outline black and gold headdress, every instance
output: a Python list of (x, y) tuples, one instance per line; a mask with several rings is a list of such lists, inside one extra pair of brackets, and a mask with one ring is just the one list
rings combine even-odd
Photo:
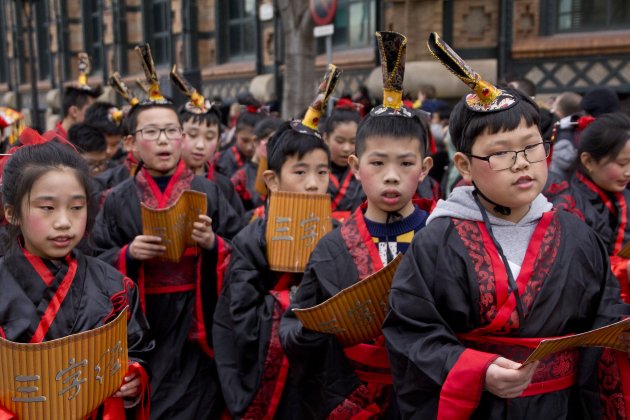
[(458, 55), (454, 52), (450, 46), (441, 39), (437, 33), (433, 32), (429, 36), (427, 43), (430, 52), (450, 71), (472, 89), (474, 93), (468, 94), (465, 99), (466, 107), (472, 111), (479, 112), (495, 112), (511, 108), (518, 102), (518, 99), (510, 93), (498, 88), (491, 83), (485, 80), (476, 72)]
[(383, 100), (382, 104), (372, 109), (370, 114), (376, 116), (395, 116), (414, 117), (413, 113), (403, 105), (403, 86), (405, 67), (406, 51), (407, 39), (404, 35), (394, 32), (381, 31), (376, 33), (377, 40), (381, 63), (383, 84)]
[(121, 76), (118, 72), (114, 72), (109, 79), (109, 85), (127, 102), (133, 107), (140, 103), (140, 101), (126, 85), (122, 80)]
[(74, 90), (82, 92), (94, 97), (99, 96), (102, 92), (100, 86), (93, 87), (88, 84), (88, 78), (91, 71), (91, 62), (88, 54), (84, 52), (80, 52), (77, 56), (78, 60), (78, 67), (79, 75), (76, 81), (69, 85), (66, 89), (69, 90)]
[(189, 100), (185, 103), (185, 110), (195, 114), (206, 114), (211, 110), (212, 104), (201, 95), (190, 83), (184, 76), (177, 72), (177, 68), (175, 64), (170, 73), (170, 78), (172, 82)]
[(292, 120), (291, 127), (295, 130), (302, 133), (320, 136), (317, 130), (318, 125), (325, 110), (329, 99), (339, 79), (342, 71), (334, 65), (330, 63), (321, 83), (318, 88), (318, 92), (315, 98), (311, 104), (302, 120)]
[(141, 105), (152, 104), (170, 104), (171, 102), (162, 95), (159, 80), (152, 56), (149, 44), (148, 43), (143, 45), (134, 47), (140, 58), (143, 69), (145, 73), (146, 79), (148, 86), (147, 98), (141, 101)]

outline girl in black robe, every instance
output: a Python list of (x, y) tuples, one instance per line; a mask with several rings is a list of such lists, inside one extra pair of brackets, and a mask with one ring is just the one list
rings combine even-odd
[[(0, 336), (11, 341), (25, 343), (37, 343), (57, 339), (105, 325), (128, 307), (127, 323), (130, 366), (124, 383), (118, 393), (104, 403), (94, 415), (110, 418), (125, 418), (124, 407), (135, 406), (136, 418), (148, 418), (147, 404), (139, 403), (144, 393), (148, 404), (148, 377), (142, 361), (155, 344), (149, 336), (148, 324), (140, 307), (138, 289), (132, 281), (104, 262), (82, 254), (76, 247), (86, 230), (90, 228), (97, 205), (90, 200), (92, 187), (86, 162), (70, 146), (49, 142), (42, 144), (23, 146), (10, 157), (4, 167), (2, 191), (5, 215), (8, 221), (7, 252), (0, 260)], [(27, 129), (24, 135), (32, 139), (20, 139), (23, 144), (37, 138), (37, 134)], [(0, 417), (11, 414), (0, 406)]]
[(582, 133), (578, 148), (577, 170), (571, 180), (551, 185), (546, 194), (557, 207), (570, 211), (576, 214), (592, 227), (604, 243), (610, 257), (612, 271), (619, 281), (622, 297), (626, 302), (630, 302), (630, 285), (628, 281), (628, 259), (618, 255), (622, 248), (630, 242), (630, 227), (628, 223), (630, 212), (630, 192), (627, 188), (630, 178), (630, 117), (620, 113), (604, 114), (590, 124)]

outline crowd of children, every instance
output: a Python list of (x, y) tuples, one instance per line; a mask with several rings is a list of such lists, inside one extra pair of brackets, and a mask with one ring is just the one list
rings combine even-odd
[[(94, 101), (100, 90), (88, 87), (85, 57), (79, 82), (67, 89), (60, 124), (42, 135), (26, 127), (0, 163), (4, 221), (0, 262), (0, 337), (16, 342), (41, 343), (103, 326), (128, 307), (129, 364), (122, 386), (92, 414), (92, 418), (215, 419), (340, 419), (397, 418), (440, 419), (628, 418), (630, 414), (630, 332), (620, 333), (617, 348), (567, 348), (529, 364), (521, 365), (542, 340), (589, 331), (630, 317), (629, 259), (618, 255), (630, 241), (628, 185), (630, 181), (630, 117), (618, 111), (578, 116), (572, 95), (557, 99), (561, 115), (550, 139), (541, 129), (541, 111), (521, 82), (500, 88), (485, 81), (434, 32), (428, 39), (429, 51), (472, 90), (450, 110), (426, 87), (414, 108), (402, 100), (407, 37), (394, 32), (376, 32), (383, 77), (383, 102), (369, 109), (346, 98), (330, 100), (340, 71), (332, 65), (304, 117), (286, 121), (272, 116), (251, 94), (240, 95), (241, 110), (231, 129), (224, 126), (218, 106), (201, 95), (174, 67), (170, 79), (188, 100), (179, 108), (162, 94), (148, 44), (136, 48), (147, 78), (146, 98), (136, 97), (116, 72), (110, 82), (128, 104), (124, 112), (110, 103)], [(399, 254), (405, 254), (393, 278), (382, 333), (346, 348), (335, 335), (307, 329), (294, 310), (315, 307), (387, 266)], [(318, 238), (303, 273), (271, 269), (268, 229), (270, 197), (282, 193), (329, 195), (334, 229)], [(162, 258), (167, 246), (163, 238), (143, 232), (143, 209), (169, 210), (187, 190), (204, 194), (206, 211), (193, 220), (190, 240), (179, 260)], [(557, 137), (560, 129), (579, 126), (579, 136)], [(13, 414), (0, 403), (0, 420)]]

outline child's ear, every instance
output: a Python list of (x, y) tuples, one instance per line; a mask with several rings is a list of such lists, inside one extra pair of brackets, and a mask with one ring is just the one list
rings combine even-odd
[(453, 157), (453, 162), (458, 171), (461, 175), (464, 180), (468, 182), (472, 182), (471, 169), (471, 163), (469, 157), (463, 153), (457, 152)]
[(593, 171), (595, 162), (590, 153), (586, 152), (582, 152), (579, 157), (582, 165), (586, 170), (589, 175), (591, 175)]
[(426, 177), (433, 166), (433, 162), (432, 157), (428, 156), (423, 159), (422, 164), (422, 171), (418, 180), (419, 183), (423, 181)]
[(135, 143), (134, 139), (135, 141), (134, 135), (128, 135), (124, 137), (123, 141), (123, 145), (124, 149), (126, 152), (130, 152), (134, 151)]
[(351, 154), (348, 158), (348, 163), (351, 169), (354, 176), (357, 180), (360, 180), (359, 169), (359, 159), (355, 154)]
[(75, 105), (71, 105), (68, 109), (68, 114), (71, 118), (76, 119), (76, 117), (79, 111), (79, 108)]
[(6, 220), (10, 223), (14, 225), (18, 225), (19, 223), (15, 219), (14, 214), (14, 210), (13, 206), (8, 205), (4, 205), (4, 215)]
[(280, 181), (278, 176), (275, 172), (271, 170), (267, 170), (263, 172), (263, 177), (268, 189), (272, 192), (277, 192), (279, 188), (279, 185)]

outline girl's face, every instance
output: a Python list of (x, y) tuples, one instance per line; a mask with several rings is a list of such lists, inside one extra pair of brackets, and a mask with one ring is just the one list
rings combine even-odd
[(244, 126), (237, 131), (236, 132), (236, 145), (241, 154), (247, 159), (251, 159), (253, 157), (256, 150), (256, 139), (253, 131), (253, 127), (248, 126)]
[(21, 220), (15, 221), (12, 217), (13, 213), (10, 208), (5, 208), (5, 215), (10, 222), (19, 224), (24, 240), (24, 248), (32, 254), (46, 259), (60, 259), (66, 256), (79, 242), (83, 237), (86, 229), (87, 215), (87, 199), (85, 189), (78, 178), (74, 169), (63, 167), (64, 168), (51, 170), (35, 181), (30, 192), (21, 199)]
[(182, 145), (182, 157), (189, 168), (193, 169), (203, 168), (205, 164), (212, 161), (216, 148), (219, 137), (219, 129), (218, 125), (208, 126), (205, 122), (199, 123), (193, 122), (192, 119), (183, 123), (183, 128), (185, 135)]
[(583, 165), (586, 169), (594, 183), (604, 190), (612, 192), (623, 192), (630, 181), (630, 139), (627, 139), (624, 147), (616, 158), (612, 159), (605, 157), (596, 162), (588, 153), (584, 152), (580, 157)]
[(355, 152), (355, 143), (356, 133), (358, 126), (356, 123), (351, 121), (352, 122), (341, 122), (336, 125), (334, 130), (329, 134), (324, 134), (324, 139), (328, 145), (331, 153), (331, 158), (332, 162), (339, 166), (344, 167), (348, 166), (348, 157)]

